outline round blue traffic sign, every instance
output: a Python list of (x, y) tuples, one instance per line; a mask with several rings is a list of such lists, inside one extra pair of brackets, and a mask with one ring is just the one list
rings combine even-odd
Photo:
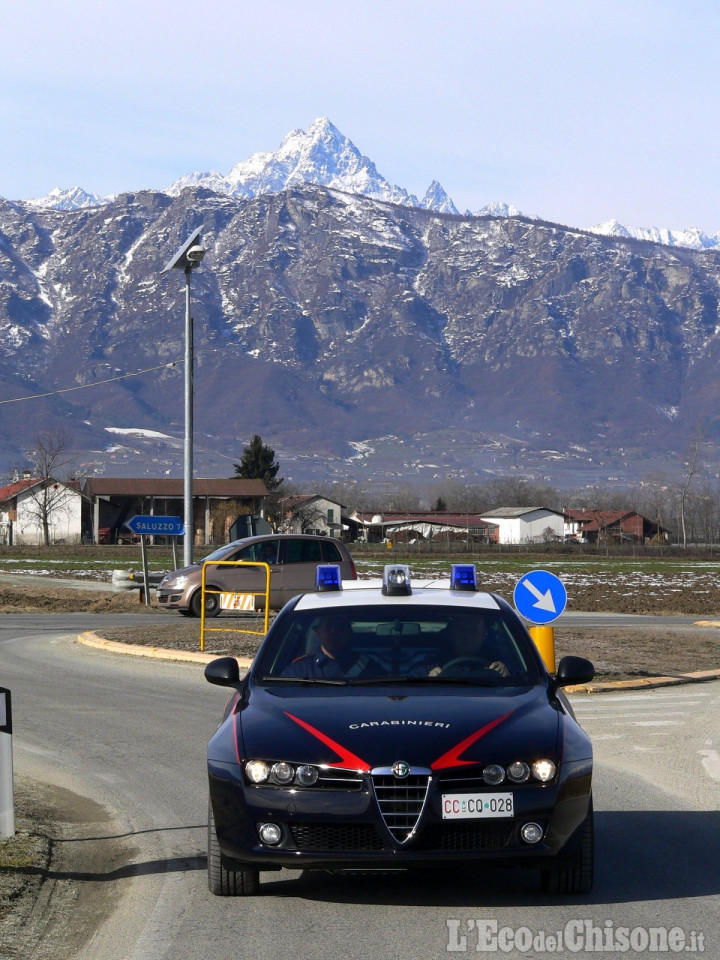
[(533, 623), (540, 625), (550, 623), (559, 617), (564, 610), (567, 602), (567, 593), (562, 581), (555, 575), (543, 570), (534, 570), (522, 576), (516, 585), (514, 591), (514, 600), (515, 608), (521, 616)]

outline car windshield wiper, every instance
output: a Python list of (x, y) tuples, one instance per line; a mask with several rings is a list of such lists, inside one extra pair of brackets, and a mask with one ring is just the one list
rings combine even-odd
[(498, 681), (493, 679), (481, 679), (469, 677), (462, 677), (444, 676), (441, 674), (431, 679), (436, 683), (467, 685), (479, 687), (494, 688), (499, 686)]
[(345, 685), (349, 682), (343, 679), (319, 678), (308, 678), (281, 676), (273, 676), (267, 675), (262, 677), (262, 681), (308, 684), (337, 685)]
[(378, 677), (353, 678), (347, 681), (349, 685), (398, 684), (417, 684), (421, 683), (436, 684), (440, 682), (487, 687), (494, 687), (498, 684), (492, 680), (478, 680), (470, 678), (433, 676), (386, 676)]

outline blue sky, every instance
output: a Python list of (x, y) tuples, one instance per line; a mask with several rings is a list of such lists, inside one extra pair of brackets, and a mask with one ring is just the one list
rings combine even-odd
[(500, 200), (550, 220), (585, 227), (613, 217), (633, 226), (700, 227), (710, 234), (720, 230), (717, 158), (720, 151), (720, 4), (715, 0), (398, 0), (268, 0), (264, 3), (173, 0), (78, 0), (62, 5), (41, 0), (11, 5), (3, 0), (3, 34), (0, 40), (0, 120), (3, 132), (0, 195), (13, 199), (34, 197), (76, 184), (100, 194), (166, 186), (186, 172), (214, 169), (224, 173), (255, 150), (275, 150), (285, 133), (326, 115), (372, 160), (387, 179), (421, 196), (432, 179), (438, 179), (462, 211)]

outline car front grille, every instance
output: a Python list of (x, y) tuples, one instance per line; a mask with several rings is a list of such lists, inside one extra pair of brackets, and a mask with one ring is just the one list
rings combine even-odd
[(301, 824), (293, 823), (290, 828), (293, 839), (299, 850), (360, 851), (382, 851), (389, 847), (372, 824), (327, 824), (317, 823)]
[(419, 834), (414, 849), (461, 852), (466, 851), (499, 850), (507, 846), (513, 834), (512, 824), (505, 823), (489, 824), (466, 823), (448, 824), (432, 824)]
[(412, 774), (402, 779), (398, 778), (391, 774), (380, 774), (374, 773), (372, 779), (379, 810), (387, 827), (394, 839), (400, 843), (405, 843), (413, 834), (424, 807), (430, 783), (430, 776), (423, 774)]

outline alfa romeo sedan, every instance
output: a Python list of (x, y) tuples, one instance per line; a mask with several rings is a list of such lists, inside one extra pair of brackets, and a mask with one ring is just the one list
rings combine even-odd
[[(177, 610), (184, 615), (199, 617), (202, 612), (202, 580), (203, 564), (208, 564), (205, 580), (205, 617), (215, 617), (222, 611), (222, 593), (252, 593), (265, 589), (266, 569), (256, 566), (225, 566), (227, 561), (258, 563), (267, 563), (270, 570), (270, 607), (276, 610), (298, 593), (315, 590), (318, 564), (339, 564), (344, 579), (356, 579), (354, 562), (345, 545), (337, 539), (311, 534), (269, 534), (240, 539), (220, 547), (208, 555), (203, 561), (168, 573), (158, 586), (157, 598), (161, 608)], [(260, 607), (265, 603), (258, 595), (255, 606)]]
[(388, 565), (381, 583), (343, 583), (338, 566), (318, 568), (318, 591), (293, 598), (278, 615), (244, 678), (234, 658), (217, 658), (204, 669), (207, 680), (232, 690), (221, 724), (208, 746), (209, 801), (208, 862), (209, 889), (218, 896), (256, 894), (261, 872), (284, 868), (325, 870), (429, 867), (514, 865), (539, 869), (544, 890), (587, 894), (593, 878), (592, 749), (561, 688), (593, 679), (593, 664), (581, 657), (566, 656), (551, 676), (521, 620), (503, 598), (479, 590), (474, 566), (454, 565), (450, 581), (413, 584), (407, 566)]

